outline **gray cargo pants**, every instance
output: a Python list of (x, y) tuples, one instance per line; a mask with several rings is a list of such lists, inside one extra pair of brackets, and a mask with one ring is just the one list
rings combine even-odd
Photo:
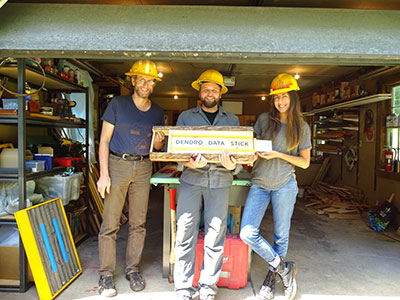
[(192, 285), (195, 269), (196, 246), (199, 228), (202, 203), (204, 199), (204, 222), (205, 226), (204, 230), (205, 234), (204, 245), (204, 258), (199, 281), (200, 293), (205, 295), (217, 293), (217, 289), (216, 284), (219, 278), (223, 262), (223, 255), (227, 224), (227, 216), (230, 187), (224, 188), (210, 188), (192, 185), (181, 181), (178, 200), (177, 211), (177, 229), (175, 253), (176, 257), (174, 273), (174, 277), (175, 287), (179, 294), (193, 295), (195, 291)]

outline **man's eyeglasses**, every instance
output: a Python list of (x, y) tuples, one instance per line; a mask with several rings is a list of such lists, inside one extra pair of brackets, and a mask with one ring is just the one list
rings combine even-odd
[(142, 78), (141, 78), (137, 80), (141, 85), (144, 85), (146, 83), (151, 86), (155, 85), (156, 82), (153, 80), (146, 80)]

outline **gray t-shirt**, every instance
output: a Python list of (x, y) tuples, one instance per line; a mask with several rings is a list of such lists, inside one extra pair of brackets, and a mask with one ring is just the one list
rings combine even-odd
[[(268, 190), (278, 190), (284, 186), (293, 175), (294, 178), (295, 166), (281, 159), (276, 158), (268, 160), (259, 157), (255, 163), (254, 167), (251, 174), (251, 183)], [(309, 126), (304, 120), (301, 127), (302, 137), (298, 146), (288, 152), (286, 140), (286, 133), (287, 125), (283, 123), (281, 124), (281, 128), (272, 144), (272, 149), (279, 152), (290, 155), (298, 156), (300, 151), (312, 148), (311, 143), (311, 134)], [(264, 135), (264, 128), (269, 117), (269, 113), (263, 113), (258, 118), (254, 127), (255, 133), (263, 139), (267, 139)]]

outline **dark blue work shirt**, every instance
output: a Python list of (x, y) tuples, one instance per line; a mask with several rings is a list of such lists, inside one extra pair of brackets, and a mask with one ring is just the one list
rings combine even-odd
[(137, 108), (132, 98), (132, 95), (127, 95), (125, 96), (117, 96), (112, 99), (103, 115), (102, 120), (103, 120), (115, 126), (113, 134), (109, 146), (111, 151), (122, 154), (124, 153), (131, 154), (148, 155), (150, 150), (153, 126), (164, 126), (164, 114), (162, 108), (158, 105), (152, 102), (150, 109), (146, 111), (142, 111)]

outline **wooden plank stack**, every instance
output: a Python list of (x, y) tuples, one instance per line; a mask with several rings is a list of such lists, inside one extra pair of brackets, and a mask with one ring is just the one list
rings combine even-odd
[(364, 196), (361, 190), (357, 188), (347, 186), (333, 185), (323, 182), (323, 180), (330, 166), (330, 159), (326, 158), (323, 162), (320, 169), (317, 174), (312, 185), (306, 189), (305, 198), (308, 202), (305, 206), (312, 208), (320, 215), (326, 215), (330, 218), (341, 219), (361, 219), (361, 213), (367, 206), (364, 202)]
[(342, 186), (333, 185), (320, 181), (313, 186), (307, 189), (305, 198), (309, 201), (305, 206), (315, 209), (317, 214), (322, 215), (326, 215), (330, 218), (341, 219), (360, 219), (361, 215), (360, 214), (366, 205), (363, 202), (364, 197), (361, 190), (355, 188)]
[(363, 202), (364, 196), (361, 190), (356, 188), (344, 186), (332, 185), (319, 180), (312, 186), (306, 189), (306, 194), (305, 198), (309, 201), (305, 206), (315, 209), (317, 214), (326, 215), (330, 218), (341, 219), (360, 219), (361, 217), (360, 213), (367, 207)]

